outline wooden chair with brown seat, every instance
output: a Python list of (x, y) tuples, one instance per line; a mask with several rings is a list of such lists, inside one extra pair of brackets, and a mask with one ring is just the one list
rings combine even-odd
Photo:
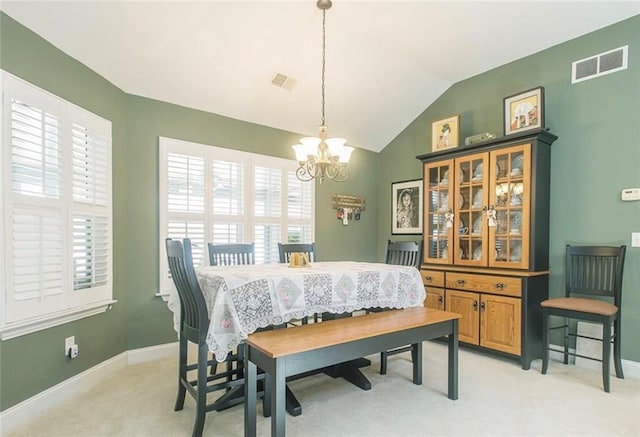
[[(418, 241), (401, 241), (393, 242), (388, 239), (385, 249), (385, 263), (388, 264), (408, 266), (413, 266), (419, 269), (422, 259), (422, 250), (423, 244), (422, 240)], [(386, 374), (387, 370), (387, 362), (389, 356), (414, 350), (409, 345), (380, 353), (380, 374)], [(385, 309), (369, 309), (374, 312), (383, 310)], [(412, 360), (415, 359), (412, 352)]]
[[(578, 246), (566, 245), (565, 296), (546, 300), (541, 303), (543, 319), (543, 354), (542, 375), (547, 373), (549, 361), (549, 350), (563, 353), (565, 365), (569, 363), (569, 355), (590, 359), (602, 362), (602, 372), (604, 391), (610, 392), (610, 365), (611, 345), (613, 341), (613, 354), (616, 374), (617, 378), (624, 378), (621, 360), (621, 302), (623, 271), (626, 246)], [(602, 359), (597, 359), (569, 351), (569, 337), (584, 337), (569, 329), (569, 319), (575, 319), (602, 324)], [(549, 330), (558, 328), (564, 331), (564, 349), (560, 350), (549, 347)], [(549, 320), (552, 315), (564, 318), (564, 325), (549, 329)], [(601, 339), (588, 337), (595, 340)]]

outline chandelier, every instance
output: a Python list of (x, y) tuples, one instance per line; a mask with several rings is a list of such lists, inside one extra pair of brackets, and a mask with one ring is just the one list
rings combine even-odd
[(296, 175), (300, 181), (309, 181), (317, 178), (321, 183), (327, 178), (339, 182), (347, 180), (349, 176), (346, 169), (353, 147), (345, 146), (346, 138), (327, 138), (327, 127), (325, 123), (325, 88), (326, 12), (332, 5), (331, 0), (317, 0), (317, 7), (322, 10), (322, 45), (321, 116), (321, 124), (318, 137), (305, 137), (300, 139), (300, 144), (292, 146), (299, 164)]

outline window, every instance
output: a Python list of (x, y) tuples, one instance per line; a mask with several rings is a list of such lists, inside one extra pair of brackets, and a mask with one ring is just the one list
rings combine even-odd
[(0, 168), (3, 239), (2, 245), (5, 249), (1, 264), (3, 268), (2, 309), (0, 313), (0, 330), (3, 340), (104, 311), (112, 302), (112, 227), (111, 194), (111, 123), (5, 72), (1, 72), (3, 96), (2, 152), (3, 158)]
[(238, 243), (255, 242), (255, 263), (271, 263), (279, 261), (277, 242), (302, 242), (309, 243), (314, 241), (314, 215), (315, 187), (313, 183), (299, 181), (295, 175), (298, 164), (294, 161), (160, 137), (159, 141), (160, 209), (160, 295), (166, 295), (174, 286), (169, 276), (165, 250), (165, 238), (190, 238), (192, 242), (194, 265), (199, 266), (208, 264), (207, 243)]

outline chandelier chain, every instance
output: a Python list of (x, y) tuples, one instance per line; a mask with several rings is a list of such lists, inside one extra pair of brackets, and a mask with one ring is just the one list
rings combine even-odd
[(321, 117), (322, 125), (326, 127), (325, 120), (325, 73), (326, 51), (326, 11), (327, 10), (323, 9), (322, 36), (322, 69), (321, 92), (322, 97), (321, 102)]

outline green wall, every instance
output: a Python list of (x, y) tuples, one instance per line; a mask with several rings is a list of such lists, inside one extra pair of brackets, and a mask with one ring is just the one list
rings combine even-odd
[[(114, 298), (119, 301), (106, 313), (13, 339), (0, 342), (0, 411), (7, 408), (126, 350), (126, 313), (127, 287), (122, 272), (127, 260), (116, 256), (114, 260)], [(126, 200), (116, 194), (126, 192), (125, 181), (117, 176), (124, 173), (126, 161), (126, 96), (121, 90), (5, 15), (0, 12), (0, 68), (9, 72), (71, 102), (112, 121), (114, 186), (113, 190), (114, 248), (116, 252), (122, 248), (126, 237), (123, 223), (126, 217)], [(64, 357), (64, 339), (74, 334), (80, 349), (79, 358), (71, 361)]]
[[(640, 202), (621, 202), (620, 193), (623, 188), (640, 187), (640, 34), (640, 15), (620, 23), (567, 42), (455, 84), (394, 139), (381, 153), (381, 175), (379, 187), (380, 208), (378, 214), (380, 226), (380, 243), (390, 234), (390, 185), (393, 181), (422, 177), (421, 163), (414, 156), (430, 152), (431, 122), (456, 114), (461, 116), (461, 145), (467, 136), (487, 132), (502, 136), (502, 98), (541, 85), (545, 88), (546, 126), (560, 138), (552, 145), (550, 234), (550, 295), (555, 296), (562, 294), (565, 244), (627, 244), (623, 297), (623, 328), (622, 357), (629, 360), (640, 361), (637, 334), (640, 330), (640, 248), (630, 248), (631, 231), (640, 232)], [(629, 66), (626, 70), (571, 86), (571, 62), (596, 54), (629, 44)]]
[[(431, 121), (461, 113), (461, 137), (482, 132), (502, 133), (502, 97), (539, 85), (545, 86), (547, 126), (560, 138), (552, 147), (551, 249), (552, 287), (559, 289), (562, 282), (562, 256), (565, 242), (628, 243), (631, 231), (640, 231), (640, 202), (624, 203), (619, 200), (621, 188), (640, 186), (639, 118), (636, 111), (640, 103), (640, 18), (635, 18), (453, 85), (379, 154), (359, 149), (353, 152), (349, 181), (339, 184), (328, 181), (316, 188), (316, 242), (320, 260), (381, 260), (384, 241), (390, 237), (390, 182), (422, 178), (421, 163), (414, 157), (429, 151)], [(293, 157), (290, 145), (296, 143), (300, 135), (126, 94), (4, 14), (0, 13), (0, 67), (113, 122), (114, 222), (114, 295), (118, 302), (109, 312), (0, 343), (0, 412), (125, 350), (176, 341), (170, 313), (162, 299), (153, 296), (158, 288), (158, 135), (283, 157)], [(627, 333), (623, 345), (623, 358), (640, 362), (640, 350), (634, 348), (634, 334), (640, 327), (640, 294), (639, 249), (629, 249), (626, 267), (623, 323)], [(570, 62), (629, 43), (629, 70), (573, 86), (569, 84)], [(331, 206), (332, 193), (357, 194), (365, 197), (368, 205), (360, 220), (343, 227)], [(79, 358), (68, 362), (62, 353), (65, 336), (75, 335), (81, 350)]]
[[(285, 158), (293, 158), (292, 146), (302, 135), (270, 128), (144, 98), (128, 95), (80, 63), (65, 54), (3, 13), (0, 13), (0, 68), (112, 121), (113, 128), (114, 296), (119, 302), (106, 313), (13, 339), (0, 342), (0, 412), (97, 364), (127, 350), (176, 341), (171, 314), (162, 298), (153, 296), (158, 290), (158, 135)], [(376, 261), (377, 209), (377, 188), (378, 154), (357, 148), (353, 154), (349, 181), (342, 183), (327, 181), (316, 187), (316, 240), (319, 259)], [(367, 198), (367, 209), (360, 220), (343, 227), (331, 206), (332, 193), (357, 194)], [(80, 347), (80, 357), (68, 361), (63, 354), (64, 339), (74, 334)]]
[[(176, 340), (176, 334), (172, 327), (171, 315), (162, 299), (153, 296), (158, 289), (158, 253), (159, 249), (158, 196), (158, 135), (285, 158), (293, 158), (293, 152), (290, 146), (297, 143), (300, 135), (135, 96), (128, 96), (128, 141), (127, 168), (124, 175), (128, 179), (126, 196), (129, 207), (126, 221), (128, 236), (121, 255), (125, 254), (128, 261), (124, 273), (129, 290), (127, 302), (127, 320), (128, 350)], [(341, 260), (354, 259), (376, 261), (375, 236), (377, 232), (377, 215), (364, 213), (361, 220), (344, 227), (332, 208), (331, 197), (334, 192), (364, 195), (369, 200), (368, 210), (376, 210), (377, 187), (373, 176), (378, 166), (378, 154), (357, 148), (353, 154), (349, 181), (342, 183), (328, 181), (316, 185), (316, 249), (320, 260)]]

